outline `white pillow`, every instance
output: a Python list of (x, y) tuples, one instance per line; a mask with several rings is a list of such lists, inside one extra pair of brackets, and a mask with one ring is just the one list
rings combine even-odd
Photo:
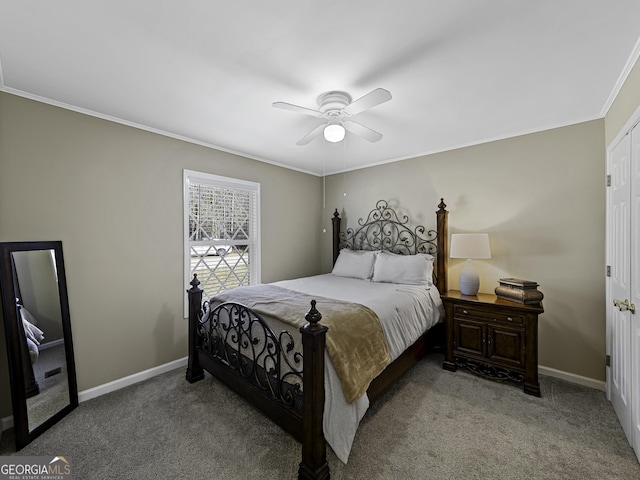
[(371, 251), (355, 251), (348, 249), (342, 249), (340, 252), (332, 271), (333, 275), (369, 280), (373, 273), (374, 264), (377, 252)]
[(372, 281), (379, 282), (420, 285), (432, 285), (433, 265), (434, 256), (427, 254), (405, 255), (400, 255), (387, 252), (380, 252), (376, 258)]

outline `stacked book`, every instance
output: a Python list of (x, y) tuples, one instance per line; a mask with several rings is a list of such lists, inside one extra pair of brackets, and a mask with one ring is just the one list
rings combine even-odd
[(538, 285), (536, 282), (514, 278), (503, 278), (499, 280), (499, 286), (495, 288), (495, 293), (497, 297), (522, 304), (539, 304), (543, 298), (543, 294), (537, 289)]

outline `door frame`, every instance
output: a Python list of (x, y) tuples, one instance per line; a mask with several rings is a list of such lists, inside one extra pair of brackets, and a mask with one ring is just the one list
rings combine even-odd
[[(605, 198), (606, 203), (605, 214), (605, 226), (606, 230), (605, 235), (605, 291), (607, 306), (606, 310), (605, 355), (611, 356), (611, 325), (612, 321), (611, 314), (611, 309), (608, 308), (611, 297), (610, 277), (606, 273), (607, 266), (611, 265), (612, 252), (608, 234), (611, 223), (611, 219), (609, 213), (609, 207), (611, 200), (611, 191), (607, 186)], [(638, 124), (640, 124), (640, 105), (630, 117), (611, 142), (607, 145), (605, 165), (605, 182), (607, 176), (611, 174), (611, 156), (612, 152), (627, 134)], [(607, 399), (610, 400), (610, 369), (607, 365), (605, 386)]]
[[(605, 312), (606, 316), (605, 335), (605, 352), (608, 358), (613, 358), (613, 332), (612, 279), (606, 272), (606, 267), (612, 265), (613, 252), (609, 233), (611, 229), (612, 222), (610, 210), (612, 191), (608, 186), (606, 190), (605, 226), (606, 230), (605, 239), (605, 289), (606, 301)], [(640, 105), (607, 147), (606, 154), (606, 177), (612, 174), (611, 164), (612, 152), (627, 135), (631, 136), (631, 131), (640, 124)], [(636, 429), (635, 425), (631, 425), (631, 438), (628, 439), (638, 458), (640, 461), (640, 430)], [(632, 397), (640, 395), (640, 385), (632, 385), (631, 389), (632, 395), (631, 406), (632, 422), (634, 421), (633, 414), (638, 414), (634, 410), (640, 403), (640, 399)], [(612, 381), (611, 368), (609, 364), (605, 367), (606, 375), (606, 397), (611, 402)], [(635, 423), (639, 423), (640, 419), (635, 418)], [(632, 152), (630, 147), (630, 163)], [(635, 314), (640, 315), (640, 311)]]

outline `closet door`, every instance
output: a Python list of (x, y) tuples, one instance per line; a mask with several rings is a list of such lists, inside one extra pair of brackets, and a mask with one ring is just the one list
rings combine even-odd
[(631, 269), (631, 279), (630, 302), (637, 307), (636, 312), (630, 315), (630, 350), (631, 406), (631, 431), (629, 439), (636, 454), (640, 459), (640, 126), (636, 125), (631, 131), (630, 135), (631, 171)]
[(609, 321), (608, 344), (611, 361), (609, 372), (609, 392), (611, 401), (630, 444), (633, 444), (631, 370), (631, 348), (630, 333), (631, 311), (619, 305), (625, 301), (629, 302), (631, 287), (631, 193), (630, 135), (626, 135), (611, 152), (609, 158), (609, 170), (611, 177), (608, 206), (608, 233), (609, 263), (611, 270), (607, 303)]

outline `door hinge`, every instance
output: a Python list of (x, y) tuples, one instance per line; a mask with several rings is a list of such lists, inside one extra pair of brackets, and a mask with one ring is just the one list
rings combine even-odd
[(609, 187), (611, 186), (611, 175), (606, 175), (606, 186)]
[(606, 355), (606, 366), (609, 367), (611, 366), (611, 357), (610, 355)]
[(606, 275), (607, 277), (611, 277), (611, 266), (607, 265), (606, 268)]

